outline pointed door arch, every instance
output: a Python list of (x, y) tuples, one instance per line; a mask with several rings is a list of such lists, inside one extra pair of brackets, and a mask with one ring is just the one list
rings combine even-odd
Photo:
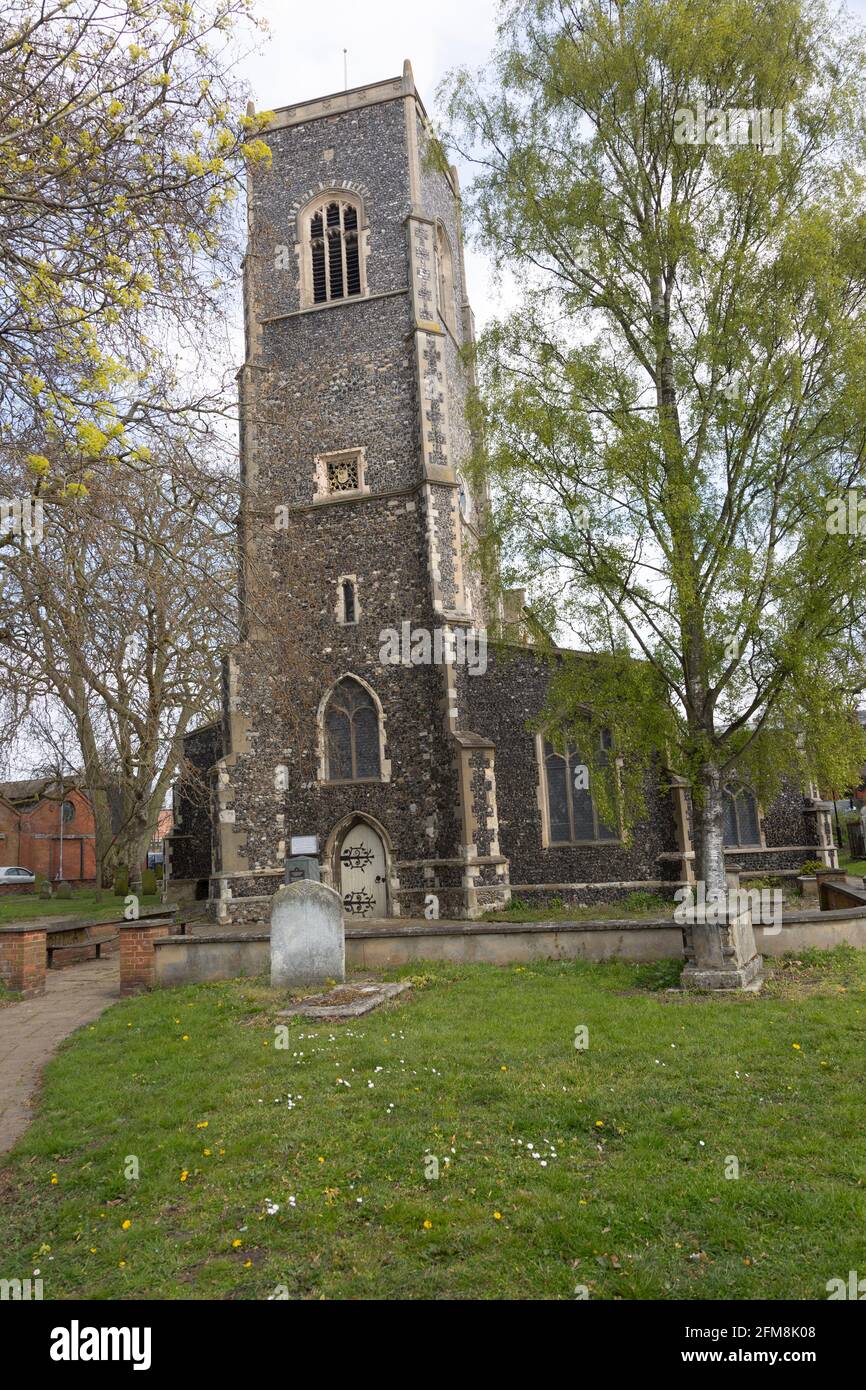
[(385, 845), (381, 835), (368, 821), (358, 818), (351, 823), (338, 841), (336, 855), (338, 886), (347, 919), (351, 921), (388, 917), (388, 889)]

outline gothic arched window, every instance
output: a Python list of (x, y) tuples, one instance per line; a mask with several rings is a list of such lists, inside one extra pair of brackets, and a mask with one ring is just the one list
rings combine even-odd
[[(558, 749), (545, 738), (543, 746), (549, 841), (550, 845), (615, 840), (620, 839), (620, 831), (603, 822), (594, 803), (589, 784), (589, 769), (573, 743)], [(605, 765), (611, 746), (610, 735), (604, 732), (601, 739), (600, 761)]]
[(304, 253), (309, 259), (309, 301), (314, 304), (336, 301), (362, 294), (363, 273), (361, 244), (360, 209), (355, 200), (331, 196), (314, 205), (307, 214), (306, 223), (307, 246)]
[(760, 826), (756, 798), (751, 790), (742, 786), (730, 786), (724, 789), (724, 844), (732, 847), (755, 846), (761, 844)]
[(325, 754), (325, 776), (327, 781), (381, 781), (380, 733), (378, 711), (373, 697), (360, 682), (350, 677), (346, 677), (338, 682), (328, 701), (324, 714)]

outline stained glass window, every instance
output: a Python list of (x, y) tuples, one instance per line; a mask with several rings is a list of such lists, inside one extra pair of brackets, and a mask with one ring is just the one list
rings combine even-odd
[[(600, 841), (619, 839), (619, 829), (606, 824), (601, 818), (593, 800), (589, 784), (589, 770), (574, 744), (570, 744), (561, 752), (548, 741), (544, 742), (544, 754), (550, 839), (551, 844)], [(602, 736), (599, 760), (605, 766), (611, 745), (610, 737), (606, 731)]]
[(326, 743), (326, 777), (328, 781), (380, 780), (381, 773), (378, 713), (372, 696), (359, 682), (348, 677), (338, 683), (327, 705), (324, 722)]
[(759, 820), (756, 799), (750, 789), (729, 787), (724, 791), (724, 844), (736, 847), (761, 844)]

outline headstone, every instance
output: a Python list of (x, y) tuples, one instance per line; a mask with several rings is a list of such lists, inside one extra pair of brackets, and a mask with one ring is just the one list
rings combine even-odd
[(329, 887), (310, 879), (301, 879), (278, 890), (272, 900), (270, 941), (271, 963), (271, 983), (274, 988), (345, 981), (345, 945), (342, 904), (339, 894)]

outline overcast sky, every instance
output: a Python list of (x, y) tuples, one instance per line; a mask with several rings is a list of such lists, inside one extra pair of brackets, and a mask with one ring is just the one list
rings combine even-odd
[[(401, 75), (405, 58), (411, 61), (416, 84), (429, 115), (435, 116), (435, 90), (448, 71), (459, 65), (478, 66), (486, 60), (494, 44), (496, 17), (503, 7), (494, 0), (442, 0), (422, 6), (414, 0), (329, 0), (327, 7), (300, 6), (293, 0), (258, 0), (255, 11), (269, 22), (271, 35), (259, 52), (246, 59), (241, 67), (253, 90), (256, 107), (261, 110), (277, 108), (344, 89), (343, 48), (347, 49), (348, 87), (354, 87)], [(484, 260), (468, 248), (467, 269), (470, 297), (480, 327), (488, 319), (494, 296)]]
[[(343, 49), (347, 50), (349, 88), (400, 75), (406, 57), (411, 61), (416, 84), (429, 115), (436, 117), (435, 91), (444, 76), (456, 66), (482, 66), (494, 45), (497, 19), (504, 7), (495, 0), (440, 0), (422, 5), (415, 0), (330, 0), (326, 6), (299, 5), (296, 0), (258, 0), (256, 12), (268, 21), (271, 34), (259, 51), (246, 59), (241, 67), (253, 90), (257, 109), (272, 109), (343, 90)], [(469, 294), (479, 328), (483, 326), (500, 304), (497, 290), (493, 287), (484, 256), (467, 247), (467, 274)], [(848, 9), (866, 22), (866, 0), (848, 0)]]

